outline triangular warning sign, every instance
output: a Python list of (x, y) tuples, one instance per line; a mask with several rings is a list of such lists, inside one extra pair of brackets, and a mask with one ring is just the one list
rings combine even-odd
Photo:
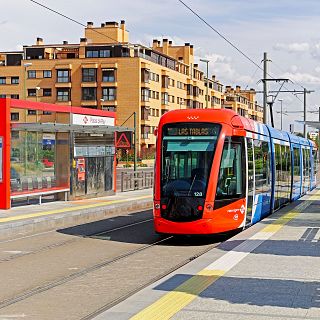
[(116, 147), (121, 148), (131, 148), (131, 145), (125, 133), (123, 131), (120, 136), (118, 140), (117, 139)]

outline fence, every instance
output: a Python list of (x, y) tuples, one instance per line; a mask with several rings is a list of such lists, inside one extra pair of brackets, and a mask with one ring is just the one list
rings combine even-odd
[(151, 188), (153, 187), (154, 175), (153, 171), (146, 171), (141, 170), (137, 171), (131, 171), (121, 172), (121, 192), (143, 189)]

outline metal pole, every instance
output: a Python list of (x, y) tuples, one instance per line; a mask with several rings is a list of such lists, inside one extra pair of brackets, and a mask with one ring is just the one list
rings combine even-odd
[(264, 52), (263, 65), (263, 123), (267, 123), (267, 80), (266, 82), (267, 76), (267, 54), (268, 53)]
[[(307, 90), (308, 89), (304, 88), (304, 93), (303, 91), (304, 97), (304, 102), (303, 100), (304, 104), (304, 122), (306, 121), (307, 110), (305, 109), (307, 109), (306, 106), (306, 98)], [(307, 135), (306, 124), (304, 123), (304, 127), (303, 134), (304, 132), (304, 137), (307, 138)]]
[(136, 132), (137, 134), (136, 121), (136, 112), (133, 112), (134, 118), (134, 171), (136, 171), (137, 167), (137, 151), (136, 149), (137, 141)]
[(282, 100), (280, 100), (281, 106), (281, 110), (280, 108), (281, 114), (281, 131), (282, 129), (282, 122), (283, 124), (282, 119), (283, 114), (282, 111)]
[(206, 62), (207, 67), (206, 71), (207, 71), (206, 88), (206, 110), (208, 107), (208, 97), (209, 99), (208, 94), (208, 81), (209, 73), (209, 69), (208, 64), (209, 66), (209, 61)]

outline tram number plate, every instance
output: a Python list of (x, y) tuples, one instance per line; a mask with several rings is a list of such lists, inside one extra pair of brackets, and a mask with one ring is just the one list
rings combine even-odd
[(194, 196), (197, 197), (202, 197), (203, 193), (202, 195), (202, 192), (194, 192)]

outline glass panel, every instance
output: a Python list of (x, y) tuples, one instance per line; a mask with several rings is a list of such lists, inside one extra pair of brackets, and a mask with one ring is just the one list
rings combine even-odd
[(166, 125), (163, 130), (164, 133), (162, 151), (162, 196), (189, 196), (204, 197), (206, 193), (208, 177), (209, 177), (216, 143), (220, 129), (220, 125), (214, 124), (192, 123)]
[(243, 194), (242, 167), (242, 148), (241, 143), (236, 142), (232, 142), (230, 137), (227, 137), (226, 141), (224, 145), (220, 167), (217, 189), (216, 200), (225, 199), (239, 198)]
[(57, 140), (58, 134), (53, 133), (23, 132), (15, 132), (12, 134), (11, 157), (11, 192), (32, 191), (42, 189), (48, 189), (59, 186), (67, 187), (69, 183), (68, 178), (68, 174), (69, 166), (64, 164), (69, 163), (69, 149), (63, 147), (69, 145), (64, 143), (69, 139), (66, 133)]

